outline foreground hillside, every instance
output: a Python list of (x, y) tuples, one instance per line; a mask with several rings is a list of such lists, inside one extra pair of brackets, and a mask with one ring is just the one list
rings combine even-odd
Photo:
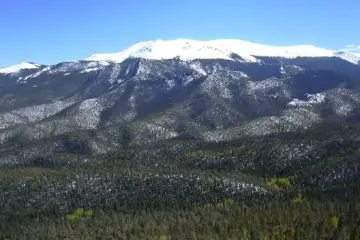
[(16, 166), (10, 165), (1, 169), (0, 189), (1, 213), (0, 238), (9, 239), (357, 239), (359, 235), (359, 181), (360, 127), (356, 122), (346, 125), (330, 122), (312, 128), (307, 131), (246, 138), (216, 143), (210, 143), (194, 139), (180, 140), (171, 140), (140, 147), (131, 146), (103, 155), (64, 154), (60, 153), (45, 156)]

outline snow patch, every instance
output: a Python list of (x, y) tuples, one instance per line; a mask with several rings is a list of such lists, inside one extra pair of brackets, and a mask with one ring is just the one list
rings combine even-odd
[(293, 65), (289, 66), (299, 71), (303, 71), (304, 69), (300, 67), (295, 65)]
[(92, 68), (88, 68), (81, 71), (79, 72), (82, 73), (87, 73), (100, 70), (102, 68), (94, 67)]
[(286, 74), (286, 72), (283, 66), (281, 66), (280, 69), (280, 73), (282, 74)]
[(167, 87), (168, 85), (168, 89), (170, 90), (176, 86), (176, 81), (173, 79), (169, 79), (171, 80), (167, 79), (165, 80)]
[(28, 107), (18, 109), (8, 112), (0, 114), (0, 129), (3, 129), (16, 126), (22, 124), (35, 123), (33, 122), (39, 121), (54, 115), (55, 114), (73, 104), (73, 101), (55, 101), (48, 104), (36, 105)]
[(116, 81), (120, 73), (121, 68), (120, 64), (117, 64), (113, 67), (109, 81), (110, 84), (114, 84)]
[(308, 100), (309, 103), (312, 104), (317, 104), (324, 103), (325, 101), (325, 94), (323, 93), (318, 93), (314, 94), (307, 94)]
[(246, 73), (239, 71), (236, 72), (239, 73), (241, 77), (245, 78), (249, 78), (249, 77)]
[(354, 64), (359, 64), (360, 60), (360, 54), (351, 53), (347, 52), (337, 52), (336, 51), (335, 56), (340, 58), (346, 61), (350, 62)]
[(36, 78), (38, 77), (45, 72), (50, 70), (50, 67), (47, 67), (35, 73), (25, 77), (26, 78), (20, 79), (19, 77), (18, 81), (26, 82), (27, 80)]
[(320, 104), (325, 102), (326, 97), (324, 93), (318, 93), (316, 94), (307, 94), (307, 98), (309, 99), (305, 100), (307, 101), (294, 98), (293, 100), (288, 103), (288, 106), (295, 107), (302, 107), (315, 105)]
[(266, 80), (255, 82), (257, 81), (248, 81), (246, 86), (250, 94), (254, 94), (257, 92), (263, 92), (269, 89), (280, 87), (283, 85), (283, 82), (282, 82), (277, 79), (266, 79)]
[(206, 72), (202, 67), (200, 62), (193, 62), (188, 66), (192, 69), (198, 73), (203, 76), (206, 76), (207, 74)]
[(103, 108), (98, 99), (94, 98), (92, 99), (87, 99), (82, 102), (79, 106), (77, 114), (74, 117), (74, 122), (75, 122), (83, 129), (95, 129), (100, 121), (100, 115)]

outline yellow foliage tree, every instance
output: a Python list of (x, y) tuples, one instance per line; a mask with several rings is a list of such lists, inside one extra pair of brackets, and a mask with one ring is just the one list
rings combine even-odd
[(67, 218), (72, 221), (81, 219), (82, 218), (88, 218), (93, 216), (94, 215), (94, 211), (92, 210), (88, 210), (86, 211), (82, 208), (76, 208), (74, 212), (67, 215)]

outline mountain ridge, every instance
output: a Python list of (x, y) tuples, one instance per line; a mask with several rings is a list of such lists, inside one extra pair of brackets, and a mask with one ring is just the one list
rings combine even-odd
[(165, 60), (177, 58), (185, 61), (189, 61), (199, 59), (219, 59), (252, 63), (262, 61), (257, 57), (275, 57), (286, 58), (309, 57), (334, 57), (339, 58), (354, 64), (360, 64), (360, 55), (352, 52), (331, 50), (310, 45), (278, 46), (274, 46), (235, 39), (223, 39), (203, 41), (190, 39), (184, 39), (166, 40), (158, 39), (156, 40), (139, 42), (119, 52), (113, 53), (106, 53), (94, 54), (84, 59), (73, 61), (65, 61), (50, 65), (37, 64), (32, 62), (24, 62), (6, 67), (0, 68), (0, 74), (13, 74), (23, 70), (35, 69), (44, 66), (54, 66), (60, 63), (69, 62), (94, 61), (103, 62), (113, 62), (120, 63), (129, 58), (141, 58), (155, 60)]
[[(257, 62), (247, 62), (239, 56), (233, 56), (232, 59), (202, 59), (185, 61), (178, 58), (162, 60), (139, 58), (128, 58), (120, 63), (112, 61), (78, 61), (64, 62), (49, 66), (42, 65), (35, 69), (24, 69), (14, 74), (0, 75), (0, 151), (13, 153), (0, 157), (0, 164), (17, 162), (56, 152), (85, 152), (93, 154), (101, 154), (129, 145), (150, 144), (171, 139), (193, 139), (210, 142), (290, 132), (303, 131), (317, 124), (330, 119), (345, 122), (351, 119), (359, 119), (360, 93), (360, 66), (336, 57), (302, 57), (292, 58), (270, 57), (256, 57)], [(18, 145), (23, 146), (22, 156), (12, 150)], [(74, 141), (80, 141), (79, 149), (74, 149)]]

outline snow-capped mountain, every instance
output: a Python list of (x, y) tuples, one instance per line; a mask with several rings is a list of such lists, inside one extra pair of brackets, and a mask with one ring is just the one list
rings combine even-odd
[(352, 53), (343, 53), (325, 49), (309, 45), (287, 46), (284, 47), (264, 45), (247, 41), (229, 39), (206, 41), (201, 41), (186, 39), (179, 39), (175, 40), (159, 40), (144, 42), (140, 42), (118, 53), (102, 54), (94, 54), (85, 60), (97, 61), (108, 60), (117, 62), (121, 62), (129, 58), (140, 58), (156, 60), (160, 60), (178, 58), (182, 60), (209, 59), (221, 59), (232, 60), (241, 56), (241, 60), (247, 62), (257, 62), (259, 57), (280, 57), (285, 58), (308, 57), (338, 57), (350, 62), (357, 64), (360, 58)]
[(120, 147), (124, 144), (141, 144), (175, 138), (189, 137), (207, 141), (214, 141), (287, 132), (307, 129), (325, 120), (348, 121), (352, 119), (360, 119), (360, 65), (354, 64), (358, 57), (350, 53), (338, 52), (310, 46), (274, 47), (237, 40), (198, 41), (181, 39), (172, 41), (156, 41), (139, 43), (119, 53), (94, 55), (86, 60), (65, 62), (49, 66), (28, 63), (24, 63), (6, 68), (0, 69), (0, 150), (15, 149), (13, 144), (19, 141), (25, 146), (36, 146), (18, 154), (0, 156), (0, 164), (4, 161), (12, 161), (41, 154), (62, 151), (68, 147), (63, 141), (73, 138), (72, 132), (76, 132), (75, 136), (92, 134), (80, 148), (95, 153), (104, 153)]
[(22, 63), (10, 66), (4, 68), (0, 68), (0, 74), (10, 74), (17, 73), (22, 70), (29, 69), (36, 69), (40, 67), (42, 65), (26, 62), (22, 62)]
[[(95, 62), (99, 62), (99, 64), (93, 63), (89, 65), (95, 65), (106, 66), (108, 61), (120, 63), (129, 58), (140, 58), (152, 60), (159, 60), (178, 59), (186, 61), (190, 61), (198, 59), (218, 59), (254, 63), (260, 62), (260, 57), (275, 57), (287, 59), (292, 59), (300, 57), (336, 57), (355, 64), (360, 63), (360, 54), (341, 51), (334, 51), (310, 45), (286, 46), (273, 46), (260, 44), (247, 41), (231, 39), (225, 39), (206, 41), (202, 41), (187, 39), (179, 39), (175, 40), (160, 40), (140, 42), (118, 53), (100, 54), (95, 54), (85, 59), (84, 61)], [(0, 74), (16, 74), (23, 70), (34, 70), (38, 69), (43, 72), (49, 71), (53, 66), (46, 66), (38, 64), (26, 62), (2, 68), (0, 68)], [(71, 61), (67, 65), (70, 70), (81, 65), (83, 61)], [(90, 71), (99, 70), (99, 67), (91, 67), (82, 69), (84, 71)], [(66, 71), (64, 66), (61, 71)]]

